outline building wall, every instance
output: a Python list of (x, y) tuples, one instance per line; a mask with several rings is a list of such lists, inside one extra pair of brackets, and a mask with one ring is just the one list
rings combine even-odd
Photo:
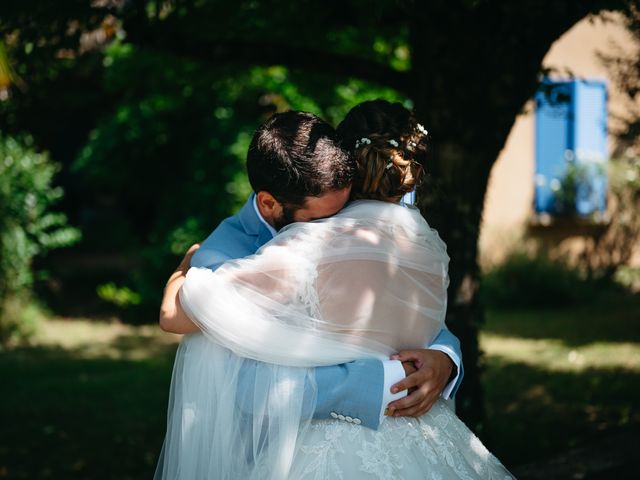
[[(525, 229), (532, 213), (534, 187), (534, 104), (529, 100), (516, 120), (505, 145), (491, 172), (485, 201), (480, 240), (480, 262), (485, 266), (498, 263), (515, 247), (522, 244)], [(604, 18), (583, 19), (553, 44), (543, 61), (543, 67), (553, 69), (552, 77), (565, 78), (570, 76), (605, 79), (609, 87), (609, 130), (616, 128), (615, 117), (624, 116), (626, 111), (624, 98), (611, 79), (607, 70), (599, 58), (599, 53), (614, 54), (618, 48), (625, 52), (632, 52), (635, 47), (632, 36), (625, 28), (622, 17), (617, 14), (609, 14)], [(609, 135), (610, 150), (613, 147), (614, 137)]]

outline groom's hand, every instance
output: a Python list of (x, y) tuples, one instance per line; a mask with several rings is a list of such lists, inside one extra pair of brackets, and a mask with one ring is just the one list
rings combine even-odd
[[(427, 412), (438, 399), (449, 381), (455, 367), (449, 356), (439, 350), (418, 349), (414, 350), (404, 350), (390, 358), (401, 361), (405, 367), (405, 371), (409, 373), (406, 378), (392, 387), (392, 393), (408, 390), (408, 396), (389, 404), (389, 414), (395, 416), (420, 416)], [(410, 374), (405, 364), (411, 361), (417, 370)]]

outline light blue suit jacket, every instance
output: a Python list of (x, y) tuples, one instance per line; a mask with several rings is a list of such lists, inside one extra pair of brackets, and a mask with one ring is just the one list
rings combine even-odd
[[(317, 398), (313, 417), (317, 419), (331, 419), (331, 413), (360, 419), (362, 425), (374, 429), (378, 429), (382, 405), (384, 378), (384, 369), (381, 361), (374, 359), (356, 361), (336, 366), (317, 367), (315, 371)], [(216, 269), (225, 261), (244, 257), (254, 254), (259, 248), (272, 239), (272, 234), (258, 216), (254, 207), (252, 195), (239, 213), (224, 220), (201, 245), (192, 258), (190, 266)], [(429, 347), (446, 351), (452, 358), (457, 355), (459, 366), (459, 373), (450, 395), (451, 397), (459, 387), (463, 374), (459, 340), (445, 328)]]

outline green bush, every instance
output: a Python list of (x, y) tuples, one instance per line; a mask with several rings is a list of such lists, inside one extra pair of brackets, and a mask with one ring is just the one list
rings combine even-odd
[(483, 275), (481, 290), (482, 299), (488, 306), (499, 307), (557, 307), (577, 304), (596, 295), (604, 289), (611, 288), (608, 284), (584, 278), (581, 272), (560, 262), (554, 262), (541, 255), (533, 256), (523, 253), (514, 253), (503, 264), (488, 271)]
[(58, 168), (56, 164), (49, 161), (47, 155), (34, 151), (30, 137), (20, 140), (0, 135), (0, 346), (18, 336), (23, 337), (33, 329), (33, 325), (26, 326), (23, 319), (36, 317), (21, 307), (29, 304), (29, 294), (33, 283), (34, 275), (32, 268), (33, 258), (49, 250), (70, 245), (76, 242), (80, 235), (77, 230), (68, 226), (66, 216), (51, 211), (52, 205), (63, 196), (62, 188), (52, 186), (52, 180)]
[(8, 345), (21, 344), (28, 342), (37, 332), (39, 326), (45, 315), (44, 310), (40, 307), (39, 303), (34, 301), (30, 296), (29, 292), (25, 291), (8, 297), (4, 300), (2, 307), (2, 315), (0, 323), (0, 350)]

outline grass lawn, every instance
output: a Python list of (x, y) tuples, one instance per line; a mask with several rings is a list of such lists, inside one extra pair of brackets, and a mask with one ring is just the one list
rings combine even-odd
[(547, 457), (620, 429), (640, 427), (640, 413), (636, 407), (640, 404), (640, 298), (615, 295), (581, 307), (549, 310), (489, 311), (480, 339), (485, 355), (484, 381), (487, 409), (486, 431), (482, 435), (494, 452), (509, 465), (518, 465)]
[(66, 321), (56, 320), (47, 322), (32, 348), (22, 348), (0, 354), (0, 376), (2, 387), (0, 398), (0, 478), (50, 479), (151, 479), (164, 434), (166, 405), (176, 339), (157, 333), (154, 327), (135, 328), (111, 323), (99, 323), (80, 320)]
[[(0, 478), (107, 479), (151, 479), (164, 433), (165, 411), (176, 337), (160, 333), (153, 326), (131, 327), (114, 322), (54, 319), (44, 324), (32, 347), (0, 352)], [(481, 436), (507, 465), (516, 465), (547, 456), (595, 437), (602, 431), (640, 425), (640, 414), (631, 407), (640, 404), (640, 298), (618, 297), (599, 300), (592, 305), (569, 309), (510, 311), (490, 311), (480, 339), (485, 352), (484, 382), (487, 400), (487, 423)]]

